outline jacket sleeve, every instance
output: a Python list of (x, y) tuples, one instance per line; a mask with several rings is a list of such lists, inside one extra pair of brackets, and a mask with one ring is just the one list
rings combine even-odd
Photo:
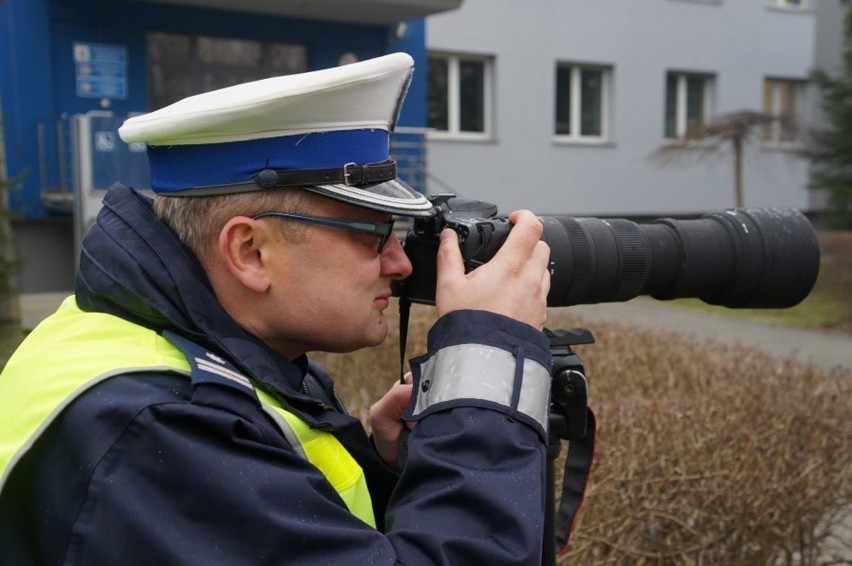
[(408, 440), (407, 461), (389, 509), (388, 523), (395, 548), (411, 564), (541, 564), (545, 499), (545, 462), (550, 383), (550, 351), (546, 336), (527, 325), (487, 312), (461, 311), (445, 315), (430, 331), (428, 354), (413, 361), (414, 391), (406, 416), (418, 422)]
[[(242, 564), (532, 564), (540, 562), (544, 508), (545, 432), (539, 418), (548, 400), (535, 385), (538, 406), (522, 392), (549, 363), (545, 337), (526, 326), (492, 314), (467, 312), (446, 316), (432, 330), (429, 353), (414, 363), (420, 390), (428, 379), (438, 384), (449, 377), (461, 380), (459, 387), (443, 386), (441, 396), (416, 395), (408, 412), (418, 423), (409, 440), (409, 456), (388, 510), (386, 533), (379, 532), (352, 516), (326, 479), (268, 427), (259, 426), (225, 404), (186, 402), (193, 395), (186, 380), (172, 376), (115, 377), (72, 403), (24, 468), (32, 473), (15, 485), (22, 499), (31, 499), (35, 523), (55, 525), (36, 546), (45, 563), (82, 564), (203, 564), (207, 566)], [(485, 371), (476, 371), (478, 355), (494, 354)], [(166, 388), (151, 385), (157, 380), (171, 380)], [(466, 371), (455, 371), (451, 359), (457, 359)], [(62, 485), (71, 486), (67, 493), (57, 493)], [(493, 387), (502, 393), (481, 392)]]

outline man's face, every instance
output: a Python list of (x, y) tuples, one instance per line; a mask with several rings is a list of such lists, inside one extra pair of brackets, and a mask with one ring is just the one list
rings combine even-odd
[[(392, 235), (381, 253), (377, 253), (379, 235), (311, 224), (301, 224), (305, 236), (295, 242), (283, 238), (279, 223), (295, 221), (272, 217), (257, 220), (264, 223), (274, 239), (265, 259), (268, 263), (272, 284), (269, 295), (272, 301), (261, 315), (266, 318), (263, 339), (283, 355), (291, 358), (308, 351), (346, 352), (381, 343), (387, 335), (388, 323), (384, 313), (389, 304), (392, 281), (405, 278), (411, 273), (412, 267), (399, 241)], [(391, 218), (390, 214), (349, 205), (317, 196), (307, 214), (318, 216), (379, 223), (387, 223)]]

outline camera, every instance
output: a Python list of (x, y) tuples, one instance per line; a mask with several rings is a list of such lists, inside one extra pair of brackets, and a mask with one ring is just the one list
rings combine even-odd
[[(548, 307), (625, 301), (644, 294), (662, 300), (691, 297), (710, 304), (736, 308), (788, 308), (800, 302), (811, 292), (819, 271), (820, 253), (816, 233), (808, 219), (799, 211), (789, 208), (739, 208), (703, 214), (695, 219), (662, 218), (641, 224), (626, 219), (560, 216), (539, 216), (544, 228), (542, 238), (550, 247), (551, 288), (548, 297)], [(453, 195), (429, 196), (437, 213), (432, 217), (415, 219), (405, 238), (404, 249), (413, 266), (412, 275), (395, 285), (394, 294), (413, 303), (434, 304), (436, 281), (436, 258), (440, 232), (447, 227), (456, 233), (468, 272), (490, 260), (498, 251), (511, 230), (509, 219), (499, 216), (496, 205), (482, 201), (461, 199)]]

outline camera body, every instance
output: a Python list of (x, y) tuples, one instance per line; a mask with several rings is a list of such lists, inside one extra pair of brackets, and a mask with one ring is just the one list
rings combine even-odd
[(440, 233), (447, 227), (457, 232), (461, 252), (468, 272), (485, 263), (496, 254), (511, 230), (511, 224), (506, 218), (497, 216), (498, 210), (496, 205), (481, 201), (460, 199), (449, 193), (429, 196), (436, 212), (435, 216), (416, 218), (406, 237), (404, 247), (413, 267), (412, 275), (403, 282), (397, 282), (394, 294), (406, 298), (414, 303), (434, 304), (436, 276), (436, 258)]
[[(807, 218), (798, 210), (787, 208), (747, 208), (707, 213), (695, 219), (678, 220), (662, 218), (647, 224), (638, 224), (625, 219), (606, 219), (563, 216), (538, 216), (544, 226), (542, 238), (550, 247), (551, 286), (547, 304), (554, 307), (630, 300), (639, 295), (648, 295), (661, 300), (694, 296), (710, 304), (739, 308), (785, 308), (797, 304), (809, 294), (818, 276), (820, 255), (816, 233)], [(406, 237), (404, 247), (414, 269), (406, 280), (395, 283), (394, 294), (413, 303), (434, 304), (437, 273), (436, 259), (441, 231), (449, 227), (456, 232), (467, 272), (490, 260), (504, 243), (512, 228), (508, 219), (498, 215), (497, 205), (443, 194), (429, 197), (437, 214), (428, 218), (416, 218)]]

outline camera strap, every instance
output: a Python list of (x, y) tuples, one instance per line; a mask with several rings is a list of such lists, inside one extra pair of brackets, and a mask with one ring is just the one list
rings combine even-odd
[[(543, 329), (549, 340), (552, 357), (551, 378), (551, 400), (549, 425), (547, 480), (548, 500), (545, 521), (545, 558), (560, 556), (567, 551), (569, 538), (584, 497), (593, 462), (596, 432), (596, 420), (592, 411), (588, 406), (588, 385), (584, 366), (572, 346), (595, 343), (592, 333), (582, 327), (565, 330)], [(561, 450), (561, 440), (568, 440), (568, 451), (564, 462), (561, 497), (559, 507), (555, 510), (555, 462)]]
[[(398, 301), (399, 305), (399, 345), (400, 367), (400, 383), (405, 384), (405, 358), (411, 303), (406, 297), (400, 296)], [(408, 437), (411, 431), (405, 426), (403, 426), (397, 444), (397, 456), (400, 468), (404, 466), (408, 456), (407, 445)]]
[(411, 303), (406, 297), (401, 296), (398, 301), (399, 303), (399, 345), (400, 367), (400, 383), (404, 384), (405, 364), (405, 358)]
[(559, 508), (555, 516), (555, 525), (554, 530), (556, 554), (558, 557), (567, 551), (569, 539), (579, 510), (583, 502), (593, 463), (596, 435), (596, 420), (594, 414), (590, 408), (586, 408), (586, 428), (585, 435), (581, 438), (570, 440), (568, 451), (564, 464), (562, 488)]

